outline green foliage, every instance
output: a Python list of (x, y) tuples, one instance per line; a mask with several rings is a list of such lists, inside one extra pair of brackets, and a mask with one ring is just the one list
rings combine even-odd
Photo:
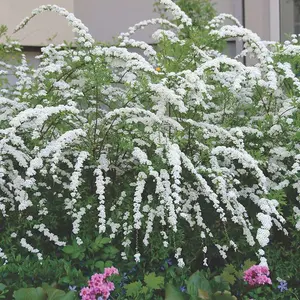
[(74, 300), (78, 299), (78, 298), (75, 292), (71, 291), (70, 290), (67, 294), (63, 291), (50, 286), (44, 283), (42, 287), (34, 288), (23, 288), (18, 290), (14, 292), (13, 296), (15, 300)]
[[(82, 245), (78, 245), (74, 240), (71, 245), (67, 245), (61, 250), (65, 253), (64, 257), (69, 263), (65, 264), (64, 270), (65, 268), (66, 274), (57, 282), (73, 285), (78, 285), (82, 284), (86, 281), (86, 277), (83, 276), (83, 272), (92, 275), (92, 273), (102, 273), (106, 267), (111, 267), (116, 259), (119, 252), (117, 248), (111, 245), (111, 239), (107, 238), (108, 237), (97, 236), (95, 240), (86, 239)], [(84, 264), (82, 263), (84, 260)]]
[(204, 300), (233, 300), (237, 298), (231, 294), (228, 290), (230, 288), (227, 282), (223, 278), (222, 276), (215, 276), (210, 279), (208, 278), (204, 271), (198, 271), (191, 275), (187, 282), (187, 292), (190, 300), (195, 300), (201, 299)]
[(77, 244), (74, 240), (72, 246), (70, 245), (65, 246), (62, 251), (67, 254), (71, 256), (72, 259), (77, 259), (81, 260), (83, 259), (85, 255), (84, 256), (85, 251), (85, 247), (83, 245), (82, 247), (77, 245)]
[(237, 270), (232, 264), (226, 265), (222, 272), (221, 277), (223, 280), (231, 285), (234, 285), (237, 280), (241, 280), (243, 277), (243, 273), (252, 266), (256, 264), (255, 262), (248, 259), (243, 263), (243, 267), (242, 270)]
[(210, 284), (208, 280), (204, 275), (203, 272), (200, 272), (198, 271), (192, 275), (189, 279), (187, 283), (187, 290), (192, 299), (198, 299), (199, 292), (205, 294), (209, 295), (212, 293)]
[(143, 284), (141, 281), (139, 281), (133, 282), (125, 286), (126, 294), (130, 299), (153, 299), (154, 295), (154, 294), (157, 290), (161, 290), (164, 286), (164, 278), (160, 276), (156, 276), (156, 274), (155, 273), (151, 273), (144, 276)]
[(86, 284), (87, 278), (94, 273), (100, 273), (104, 271), (104, 268), (112, 266), (116, 260), (119, 251), (116, 247), (112, 246), (109, 238), (99, 236), (94, 240), (86, 239), (84, 244), (79, 246), (73, 241), (71, 245), (67, 245), (62, 248), (62, 254), (57, 251), (57, 257), (45, 257), (42, 264), (38, 260), (28, 256), (23, 259), (18, 255), (12, 260), (8, 264), (0, 266), (0, 280), (11, 289), (15, 290), (17, 289), (31, 287), (47, 282), (56, 282), (65, 288), (70, 285), (82, 286)]
[[(186, 53), (191, 46), (195, 45), (201, 49), (207, 49), (211, 47), (216, 50), (224, 50), (226, 46), (226, 42), (221, 40), (217, 40), (209, 34), (209, 30), (207, 27), (208, 23), (214, 18), (217, 13), (211, 0), (179, 0), (175, 2), (192, 20), (193, 26), (183, 29), (180, 33), (186, 42), (185, 45), (179, 45), (172, 43), (167, 43), (167, 39), (164, 41), (162, 49), (159, 54), (167, 53), (166, 48), (171, 55), (168, 57), (176, 57), (177, 59), (173, 61), (174, 66), (178, 62), (178, 66), (184, 66), (185, 69), (193, 70), (192, 58), (187, 57)], [(154, 5), (156, 11), (160, 13), (161, 17), (168, 19), (168, 15), (162, 6), (157, 1)], [(164, 58), (164, 62), (159, 65), (165, 66), (172, 62), (167, 60), (167, 54)], [(180, 67), (172, 70), (173, 71), (180, 69)]]
[(13, 295), (15, 300), (45, 300), (47, 299), (47, 295), (43, 289), (44, 288), (39, 287), (37, 288), (23, 288), (16, 291), (15, 291)]
[(0, 284), (0, 299), (7, 299), (6, 293), (7, 294), (9, 292), (7, 286), (5, 284), (1, 283)]
[(211, 299), (214, 300), (237, 300), (237, 299), (234, 295), (233, 297), (229, 291), (219, 292), (221, 291), (219, 291), (213, 294)]
[(151, 289), (155, 290), (160, 289), (163, 287), (164, 283), (164, 278), (161, 276), (156, 276), (154, 272), (147, 275), (145, 275), (144, 280), (145, 283), (148, 288)]
[(215, 11), (214, 4), (209, 0), (179, 0), (175, 2), (192, 20), (193, 21), (193, 25), (199, 29), (200, 30), (205, 30), (208, 23), (216, 14), (216, 9)]
[(134, 282), (132, 283), (131, 283), (127, 285), (126, 284), (125, 290), (126, 288), (126, 295), (130, 297), (137, 298), (140, 294), (142, 290), (143, 286), (141, 282)]
[(183, 300), (185, 299), (184, 294), (179, 291), (175, 286), (169, 283), (168, 283), (165, 290), (165, 300)]

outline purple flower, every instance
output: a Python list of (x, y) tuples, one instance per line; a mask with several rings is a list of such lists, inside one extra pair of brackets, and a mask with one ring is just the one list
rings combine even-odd
[(69, 290), (72, 291), (76, 291), (76, 288), (78, 287), (74, 286), (69, 286)]
[(170, 266), (172, 266), (173, 263), (171, 258), (170, 258), (166, 260), (167, 264)]
[(284, 280), (280, 280), (279, 283), (278, 288), (280, 291), (281, 292), (286, 291), (288, 289), (287, 286), (287, 282)]
[(186, 287), (185, 286), (181, 286), (180, 289), (181, 292), (186, 292)]

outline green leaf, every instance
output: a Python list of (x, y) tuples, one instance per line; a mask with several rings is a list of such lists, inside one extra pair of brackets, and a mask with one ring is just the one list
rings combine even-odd
[(190, 277), (187, 283), (187, 289), (192, 298), (190, 299), (197, 299), (199, 294), (199, 289), (204, 291), (208, 292), (209, 296), (211, 293), (211, 287), (209, 282), (205, 276), (201, 272), (197, 271)]
[(232, 285), (235, 283), (236, 279), (236, 277), (230, 273), (229, 273), (225, 271), (224, 270), (222, 274), (221, 275), (221, 276), (224, 280), (225, 281)]
[(297, 132), (294, 136), (294, 140), (296, 141), (300, 141), (300, 132)]
[(77, 250), (75, 249), (74, 248), (74, 247), (70, 245), (66, 245), (62, 250), (63, 252), (67, 254), (71, 254), (75, 251)]
[(42, 284), (43, 289), (44, 289), (48, 296), (47, 300), (71, 300), (76, 299), (76, 293), (72, 291), (69, 291), (67, 294), (63, 291), (55, 288), (47, 284)]
[(231, 264), (229, 264), (225, 266), (224, 271), (228, 272), (229, 273), (234, 274), (236, 271), (235, 267)]
[(156, 276), (154, 272), (151, 273), (146, 276), (145, 274), (144, 280), (148, 288), (156, 290), (157, 289), (161, 289), (164, 285), (164, 278), (161, 276)]
[(103, 237), (105, 238), (102, 238), (101, 242), (103, 245), (107, 244), (111, 242), (111, 239), (107, 237)]
[(103, 238), (100, 236), (96, 238), (95, 243), (96, 244), (98, 248), (102, 248), (105, 245), (110, 243), (111, 241), (111, 239), (106, 237)]
[(126, 292), (126, 296), (132, 297), (137, 296), (142, 288), (142, 283), (138, 281), (136, 282), (134, 282), (129, 284), (125, 286)]
[(53, 288), (47, 291), (48, 296), (47, 300), (60, 300), (65, 294), (65, 292), (64, 291)]
[(18, 290), (13, 293), (13, 298), (14, 296), (15, 300), (45, 300), (47, 299), (46, 294), (42, 288), (40, 287), (36, 288), (22, 288)]
[(166, 287), (165, 294), (165, 300), (184, 300), (184, 297), (182, 293), (173, 285), (169, 283), (168, 283)]
[(230, 265), (226, 265), (221, 275), (222, 279), (232, 285), (233, 284), (234, 284), (236, 280), (236, 276), (239, 276), (239, 273), (232, 264), (228, 264)]
[(6, 289), (6, 285), (5, 285), (2, 283), (0, 283), (0, 291), (4, 291)]
[(75, 259), (75, 258), (79, 258), (80, 254), (81, 256), (81, 251), (77, 249), (72, 253), (71, 257)]
[(109, 260), (105, 262), (104, 267), (107, 268), (113, 266), (113, 262)]
[(70, 283), (71, 280), (69, 276), (65, 276), (63, 277), (62, 277), (60, 281), (64, 283)]
[(140, 292), (140, 294), (148, 295), (149, 297), (149, 288), (147, 286), (143, 286)]
[(209, 300), (210, 298), (209, 293), (207, 291), (200, 289), (198, 289), (198, 297), (201, 299), (205, 300)]
[(77, 299), (76, 292), (72, 291), (70, 291), (61, 298), (58, 300), (73, 300)]
[(215, 276), (212, 281), (210, 281), (211, 286), (212, 290), (217, 291), (219, 290), (222, 291), (230, 289), (229, 283), (227, 281), (226, 282), (222, 276), (218, 275), (219, 276)]
[(119, 251), (118, 249), (113, 246), (109, 246), (105, 248), (104, 251), (106, 253), (110, 255), (111, 256), (115, 256)]
[(243, 271), (245, 271), (257, 263), (253, 261), (252, 261), (249, 259), (244, 262)]
[(215, 293), (214, 293), (212, 297), (213, 300), (237, 300), (237, 298), (235, 296), (231, 295), (232, 294), (228, 291), (221, 292), (219, 291)]
[(104, 265), (105, 265), (103, 261), (98, 261), (95, 263), (95, 267), (101, 271), (102, 273), (104, 270)]

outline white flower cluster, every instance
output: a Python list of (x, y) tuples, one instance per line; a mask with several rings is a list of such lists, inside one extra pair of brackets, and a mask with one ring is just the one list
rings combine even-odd
[(187, 26), (193, 25), (192, 24), (192, 20), (181, 10), (179, 6), (175, 4), (172, 0), (159, 0), (160, 3), (165, 6), (167, 10), (171, 13), (175, 20), (177, 20), (181, 21), (181, 23)]
[(30, 252), (36, 254), (39, 260), (42, 260), (43, 258), (43, 257), (39, 250), (34, 248), (29, 244), (25, 238), (21, 238), (20, 243), (22, 247), (26, 249)]
[(0, 257), (3, 261), (4, 259), (3, 265), (7, 264), (8, 260), (7, 262), (7, 257), (3, 251), (1, 247), (0, 250)]
[(182, 252), (182, 248), (178, 248), (177, 247), (176, 252), (174, 256), (177, 260), (178, 266), (181, 268), (183, 268), (185, 265), (183, 258), (180, 257)]
[[(50, 241), (52, 241), (58, 246), (64, 246), (67, 244), (64, 242), (59, 241), (59, 237), (49, 231), (49, 229), (43, 224), (33, 225), (33, 229), (37, 229), (40, 232), (44, 234), (44, 236), (48, 237)], [(29, 237), (31, 234), (32, 233), (29, 233)]]
[(82, 218), (85, 214), (86, 213), (86, 209), (85, 207), (81, 207), (78, 212), (74, 207), (77, 201), (76, 199), (81, 197), (79, 191), (78, 193), (78, 189), (81, 183), (80, 180), (81, 175), (84, 162), (88, 157), (89, 153), (85, 151), (81, 151), (78, 156), (77, 161), (74, 167), (74, 171), (71, 176), (70, 182), (69, 189), (70, 190), (72, 199), (65, 199), (65, 204), (66, 204), (65, 208), (68, 212), (66, 213), (69, 214), (75, 219), (73, 222), (73, 227), (72, 231), (74, 234), (78, 234), (80, 229), (80, 225)]
[(143, 54), (150, 59), (152, 59), (152, 63), (155, 63), (157, 60), (157, 54), (153, 47), (146, 43), (142, 41), (137, 41), (129, 37), (131, 37), (137, 31), (143, 29), (148, 26), (159, 25), (165, 25), (173, 29), (179, 30), (178, 29), (178, 27), (174, 24), (167, 20), (160, 18), (156, 18), (154, 19), (146, 20), (138, 23), (131, 27), (130, 27), (126, 33), (121, 33), (118, 38), (119, 38), (120, 42), (120, 47), (125, 47), (127, 46), (135, 48), (139, 48), (143, 50)]
[[(268, 194), (290, 188), (299, 193), (300, 145), (294, 140), (298, 130), (294, 121), (294, 114), (299, 111), (300, 83), (290, 63), (278, 63), (274, 56), (284, 54), (294, 56), (300, 52), (296, 43), (282, 45), (275, 49), (265, 44), (257, 35), (242, 27), (238, 21), (227, 15), (218, 16), (209, 25), (211, 35), (217, 38), (240, 38), (246, 45), (240, 56), (254, 54), (258, 63), (249, 67), (216, 51), (191, 45), (186, 60), (176, 66), (177, 71), (167, 72), (167, 68), (157, 66), (159, 49), (140, 41), (135, 41), (131, 35), (149, 25), (167, 25), (170, 30), (159, 29), (153, 36), (159, 42), (162, 38), (169, 40), (173, 47), (182, 46), (185, 42), (178, 33), (183, 28), (163, 19), (154, 19), (138, 23), (120, 36), (120, 45), (108, 47), (96, 45), (85, 26), (72, 14), (56, 6), (47, 5), (39, 8), (18, 27), (22, 28), (35, 14), (52, 10), (67, 18), (77, 35), (78, 48), (70, 49), (62, 45), (50, 45), (42, 48), (40, 63), (35, 70), (30, 68), (24, 57), (19, 67), (12, 67), (19, 80), (14, 88), (0, 90), (0, 209), (4, 218), (12, 221), (12, 212), (19, 215), (18, 221), (26, 224), (24, 231), (30, 239), (38, 238), (38, 231), (59, 247), (66, 244), (53, 232), (59, 232), (50, 223), (52, 205), (72, 220), (72, 232), (78, 245), (84, 243), (79, 233), (83, 225), (92, 232), (97, 228), (98, 233), (118, 239), (123, 247), (122, 258), (126, 260), (135, 241), (136, 252), (133, 259), (140, 262), (141, 242), (148, 247), (154, 234), (164, 248), (176, 247), (175, 256), (179, 267), (185, 266), (182, 250), (184, 241), (178, 240), (173, 244), (173, 237), (187, 230), (199, 233), (200, 247), (206, 257), (209, 243), (213, 243), (225, 260), (230, 247), (236, 252), (239, 245), (230, 235), (230, 226), (236, 227), (251, 247), (258, 243), (260, 248), (268, 245), (272, 229), (276, 228), (288, 234), (283, 227), (285, 220), (279, 213), (279, 203), (274, 195), (270, 201)], [(176, 20), (188, 27), (192, 22), (172, 0), (160, 0)], [(20, 242), (22, 247), (42, 258), (41, 250), (35, 249), (23, 237)], [(252, 222), (254, 211), (248, 211), (250, 201), (261, 227), (255, 232)], [(176, 55), (172, 51), (164, 58), (169, 64), (178, 62)], [(145, 56), (129, 52), (127, 46), (137, 47), (144, 51)], [(295, 202), (294, 216), (300, 229), (300, 212)], [(1, 245), (0, 256), (6, 261), (7, 245)], [(222, 25), (229, 17), (236, 25)], [(12, 235), (14, 241), (23, 235), (18, 230), (18, 236)], [(258, 254), (265, 264), (262, 249)], [(208, 258), (204, 257), (203, 264), (207, 266)], [(217, 242), (222, 235), (222, 246)], [(186, 68), (189, 61), (194, 66)], [(285, 92), (290, 84), (291, 92)]]
[(295, 226), (297, 230), (300, 230), (300, 209), (298, 207), (294, 206), (293, 209), (294, 213), (294, 217), (296, 220), (296, 226)]
[(72, 230), (73, 234), (77, 235), (79, 233), (80, 229), (80, 224), (82, 220), (82, 218), (86, 213), (86, 209), (85, 207), (81, 207), (78, 211), (72, 213), (72, 218), (73, 216), (74, 220), (72, 224), (73, 228)]
[(99, 232), (100, 233), (102, 233), (106, 231), (106, 224), (105, 193), (105, 187), (109, 182), (110, 178), (108, 177), (105, 178), (103, 175), (103, 170), (108, 170), (108, 162), (105, 156), (103, 154), (100, 159), (100, 165), (96, 168), (94, 172), (96, 176), (96, 184), (97, 190), (96, 188), (96, 193), (98, 196), (99, 204), (97, 209), (99, 213), (98, 212), (98, 217), (99, 226), (98, 224)]

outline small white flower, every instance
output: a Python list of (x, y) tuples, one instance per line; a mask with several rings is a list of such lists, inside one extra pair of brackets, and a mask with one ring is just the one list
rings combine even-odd
[(140, 253), (136, 253), (134, 256), (135, 260), (137, 263), (140, 262), (140, 257), (141, 257)]

